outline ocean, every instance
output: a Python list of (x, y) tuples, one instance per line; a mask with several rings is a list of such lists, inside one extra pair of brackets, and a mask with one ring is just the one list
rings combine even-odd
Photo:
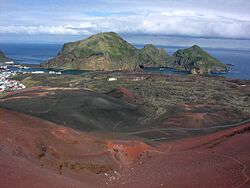
[[(39, 64), (42, 62), (54, 57), (59, 51), (62, 47), (63, 44), (18, 44), (10, 43), (8, 44), (0, 43), (0, 48), (7, 56), (11, 58), (16, 62), (22, 64)], [(203, 48), (209, 53), (216, 58), (222, 62), (228, 64), (232, 64), (229, 72), (224, 74), (219, 74), (222, 76), (233, 78), (245, 79), (250, 80), (250, 51), (248, 50), (233, 49), (211, 48)], [(177, 72), (171, 69), (160, 70), (158, 69), (149, 69), (146, 71), (160, 72), (163, 74), (186, 74), (182, 72)], [(180, 49), (184, 47), (162, 46), (157, 46), (165, 49), (170, 54), (174, 53), (178, 49)], [(140, 49), (141, 45), (134, 45)]]

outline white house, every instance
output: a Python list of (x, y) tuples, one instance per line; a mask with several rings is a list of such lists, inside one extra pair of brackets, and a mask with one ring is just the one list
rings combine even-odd
[(109, 82), (113, 81), (117, 81), (117, 78), (116, 77), (112, 77), (107, 79), (109, 80), (107, 81), (111, 81)]

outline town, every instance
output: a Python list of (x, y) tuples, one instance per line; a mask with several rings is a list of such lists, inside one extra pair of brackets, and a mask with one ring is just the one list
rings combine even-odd
[(16, 75), (16, 72), (7, 70), (0, 69), (0, 92), (12, 92), (26, 88), (24, 87), (26, 86), (21, 83), (15, 80), (11, 80), (10, 77)]
[(28, 66), (19, 64), (20, 63), (16, 63), (13, 61), (6, 61), (3, 63), (0, 62), (0, 92), (12, 92), (26, 88), (26, 86), (18, 81), (12, 79), (10, 78), (18, 74), (52, 74), (59, 75), (63, 74), (59, 71), (50, 70), (46, 70), (37, 68), (32, 68)]

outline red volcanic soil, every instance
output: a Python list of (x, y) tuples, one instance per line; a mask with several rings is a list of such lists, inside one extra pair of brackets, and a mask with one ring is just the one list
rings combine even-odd
[(231, 129), (203, 136), (166, 143), (153, 143), (149, 145), (138, 139), (116, 135), (112, 136), (112, 133), (86, 133), (69, 128), (63, 127), (58, 125), (44, 120), (19, 113), (6, 110), (0, 110), (0, 187), (5, 187), (12, 188), (19, 187), (23, 188), (30, 187), (34, 188), (47, 187), (75, 187), (79, 188), (88, 187), (95, 187), (136, 188), (141, 187), (146, 188), (169, 187), (173, 188), (194, 187), (210, 188), (218, 187), (233, 188), (240, 187), (245, 188), (250, 187), (250, 183), (249, 179), (250, 173), (250, 123)]
[(135, 165), (129, 169), (123, 170), (116, 179), (109, 185), (112, 187), (136, 188), (141, 187), (147, 188), (156, 187), (168, 187), (175, 188), (192, 187), (212, 188), (217, 187), (224, 188), (238, 188), (240, 187), (245, 188), (250, 187), (250, 180), (249, 182), (250, 172), (250, 123), (246, 124), (246, 125), (228, 130), (205, 136), (169, 143), (164, 143), (159, 146), (162, 152), (152, 156), (151, 159)]
[(131, 102), (141, 100), (141, 96), (138, 96), (133, 93), (133, 92), (128, 89), (123, 87), (119, 87), (119, 88), (113, 90), (107, 93), (108, 95), (113, 97), (116, 98), (120, 98), (126, 101), (130, 101)]
[(107, 140), (104, 135), (94, 136), (89, 133), (85, 133), (58, 125), (47, 121), (19, 113), (6, 110), (0, 110), (0, 187), (6, 187), (10, 188), (19, 187), (33, 187), (31, 188), (41, 187), (104, 187), (112, 175), (122, 168), (126, 168), (136, 162), (140, 161), (142, 155), (146, 156), (149, 152), (153, 152), (150, 146), (139, 140), (133, 139), (125, 139), (109, 136)]
[(114, 141), (108, 143), (108, 148), (109, 146), (110, 150), (113, 150), (113, 154), (114, 158), (119, 160), (120, 163), (126, 165), (126, 167), (133, 164), (133, 162), (137, 161), (143, 157), (147, 157), (148, 152), (153, 152), (150, 146), (144, 143), (136, 141), (118, 141), (114, 142)]

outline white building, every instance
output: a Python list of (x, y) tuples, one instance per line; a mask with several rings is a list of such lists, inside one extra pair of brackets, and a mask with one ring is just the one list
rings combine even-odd
[(113, 81), (117, 81), (117, 78), (116, 77), (112, 77), (107, 79), (109, 80), (107, 81), (111, 81), (109, 82)]

